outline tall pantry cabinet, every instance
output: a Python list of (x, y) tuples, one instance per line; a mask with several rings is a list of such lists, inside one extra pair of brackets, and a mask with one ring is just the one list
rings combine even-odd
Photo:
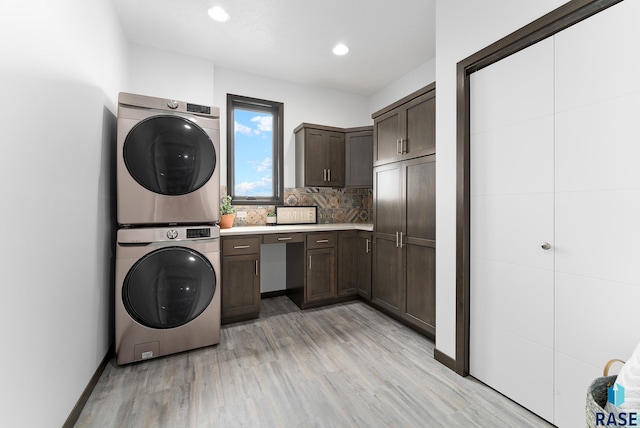
[(421, 332), (435, 336), (435, 126), (435, 84), (432, 84), (373, 114), (374, 124), (374, 190), (373, 278), (371, 296), (373, 304), (400, 318)]

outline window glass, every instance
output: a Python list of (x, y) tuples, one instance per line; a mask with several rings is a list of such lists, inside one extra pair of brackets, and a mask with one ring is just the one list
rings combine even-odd
[(227, 191), (232, 197), (233, 204), (282, 204), (283, 185), (282, 180), (282, 112), (283, 108), (281, 103), (232, 95), (228, 95), (228, 124), (227, 129), (228, 161)]

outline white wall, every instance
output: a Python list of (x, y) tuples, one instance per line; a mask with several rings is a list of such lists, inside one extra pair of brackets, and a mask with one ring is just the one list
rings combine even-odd
[(456, 270), (456, 64), (470, 55), (564, 4), (565, 0), (543, 0), (532, 2), (501, 0), (487, 0), (480, 2), (464, 0), (438, 0), (436, 4), (436, 77), (437, 91), (436, 124), (437, 158), (436, 186), (437, 204), (436, 216), (437, 222), (436, 300), (437, 350), (455, 358)]
[(211, 60), (203, 59), (187, 55), (180, 54), (132, 43), (130, 49), (130, 84), (127, 89), (128, 92), (145, 95), (172, 99), (210, 106), (214, 105), (214, 64)]
[(435, 81), (436, 71), (435, 73), (436, 57), (424, 63), (371, 96), (369, 99), (369, 111), (373, 113), (432, 83)]
[(2, 245), (0, 249), (0, 335), (3, 339), (0, 360), (0, 426), (58, 427), (63, 424), (107, 352), (111, 342), (112, 308), (111, 250), (113, 243), (114, 206), (112, 155), (115, 142), (115, 113), (117, 93), (126, 80), (126, 43), (110, 1), (61, 0), (54, 2), (43, 0), (5, 0), (0, 3), (0, 81), (2, 133), (2, 166), (0, 170)]

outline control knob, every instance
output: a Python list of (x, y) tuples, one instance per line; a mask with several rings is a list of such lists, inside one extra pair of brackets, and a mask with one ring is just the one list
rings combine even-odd
[(168, 239), (174, 239), (178, 237), (178, 231), (174, 229), (171, 229), (167, 231), (166, 235)]
[(174, 100), (170, 100), (167, 102), (167, 106), (171, 109), (176, 109), (178, 106), (178, 102)]

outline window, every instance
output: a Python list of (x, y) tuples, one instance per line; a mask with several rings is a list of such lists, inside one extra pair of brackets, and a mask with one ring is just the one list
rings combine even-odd
[(234, 204), (258, 205), (262, 204), (283, 205), (283, 103), (227, 94), (227, 193), (232, 196)]

